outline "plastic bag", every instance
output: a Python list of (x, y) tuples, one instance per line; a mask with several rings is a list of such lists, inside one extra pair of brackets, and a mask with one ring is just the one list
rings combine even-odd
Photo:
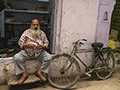
[(109, 47), (113, 50), (112, 51), (116, 52), (115, 51), (115, 45), (113, 40), (111, 39), (109, 39), (108, 46)]

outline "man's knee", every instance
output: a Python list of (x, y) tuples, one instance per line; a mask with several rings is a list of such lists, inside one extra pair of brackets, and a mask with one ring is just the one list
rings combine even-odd
[(46, 50), (46, 53), (45, 53), (48, 60), (51, 60), (52, 58), (51, 54), (49, 54)]
[(16, 53), (13, 57), (13, 62), (19, 61), (20, 60), (20, 56), (18, 52), (17, 55)]
[(50, 62), (51, 62), (52, 58), (53, 57), (49, 54), (48, 54), (45, 60), (45, 61)]
[(13, 61), (15, 62), (18, 58), (16, 53), (13, 57)]
[(52, 58), (52, 57), (49, 53), (48, 58), (50, 61)]

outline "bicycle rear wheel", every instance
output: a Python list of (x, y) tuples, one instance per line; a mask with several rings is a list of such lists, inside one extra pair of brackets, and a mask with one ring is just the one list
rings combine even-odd
[[(56, 87), (57, 88), (64, 89), (69, 88), (75, 84), (80, 76), (80, 68), (78, 62), (74, 59), (76, 58), (72, 58), (70, 55), (66, 54), (61, 54), (54, 56), (51, 63), (50, 69), (48, 75), (48, 80), (52, 86)], [(66, 69), (67, 68), (69, 69)], [(64, 71), (65, 70), (67, 71)]]
[(105, 61), (103, 62), (99, 59), (101, 58), (96, 58), (98, 59), (95, 65), (96, 70), (97, 68), (96, 74), (99, 78), (100, 79), (106, 79), (110, 77), (114, 70), (114, 68), (115, 64), (114, 66), (115, 61), (114, 57), (112, 53), (108, 53), (107, 51), (105, 52), (103, 52), (103, 56)]

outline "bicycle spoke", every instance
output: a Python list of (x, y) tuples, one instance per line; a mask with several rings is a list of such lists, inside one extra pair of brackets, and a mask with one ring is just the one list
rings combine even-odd
[[(48, 79), (50, 83), (54, 86), (58, 88), (63, 88), (61, 89), (66, 88), (67, 88), (75, 84), (78, 79), (80, 75), (80, 73), (79, 75), (80, 69), (78, 63), (74, 60), (71, 65), (71, 61), (70, 56), (66, 55), (62, 54), (64, 55), (55, 56), (57, 57), (53, 58), (50, 69), (50, 72), (48, 74)], [(61, 73), (62, 69), (65, 70), (67, 70), (63, 72), (65, 73)]]
[(113, 71), (114, 65), (114, 58), (111, 52), (109, 55), (108, 52), (104, 52), (103, 55), (104, 59), (103, 63), (98, 57), (98, 60), (95, 66), (96, 70), (96, 75), (101, 79), (106, 79), (110, 77)]

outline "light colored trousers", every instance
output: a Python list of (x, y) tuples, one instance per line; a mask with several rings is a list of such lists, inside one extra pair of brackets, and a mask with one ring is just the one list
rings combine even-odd
[[(21, 50), (21, 51), (14, 55), (13, 59), (15, 67), (15, 71), (16, 75), (20, 74), (24, 72), (25, 72), (24, 66), (24, 62), (27, 60), (31, 60), (30, 59), (35, 57), (31, 57), (24, 51), (26, 50)], [(51, 60), (51, 56), (47, 51), (43, 50), (39, 56), (34, 59), (39, 60), (40, 60), (41, 64), (40, 68), (39, 68), (42, 72), (47, 73), (48, 73), (49, 68)]]

